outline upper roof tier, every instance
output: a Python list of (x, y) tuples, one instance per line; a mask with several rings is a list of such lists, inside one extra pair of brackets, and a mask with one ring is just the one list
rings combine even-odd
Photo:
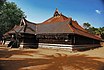
[(65, 16), (61, 13), (60, 14), (57, 8), (56, 9), (54, 13), (53, 17), (52, 17), (42, 23), (45, 24), (57, 22), (63, 22), (69, 19), (69, 18)]
[(88, 32), (80, 26), (77, 22), (77, 21), (72, 20), (71, 16), (70, 18), (68, 17), (67, 17), (58, 11), (57, 7), (54, 13), (53, 17), (50, 18), (42, 23), (40, 24), (51, 24), (52, 23), (53, 24), (61, 22), (65, 22), (69, 20), (70, 20), (70, 24), (75, 27), (85, 32)]

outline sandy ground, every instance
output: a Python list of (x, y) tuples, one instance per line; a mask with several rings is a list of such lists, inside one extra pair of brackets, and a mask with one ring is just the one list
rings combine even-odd
[(0, 47), (0, 70), (104, 70), (104, 47), (98, 48), (96, 49), (83, 52), (76, 52), (64, 51), (60, 50), (46, 49), (38, 48), (40, 49), (18, 49), (12, 48)]

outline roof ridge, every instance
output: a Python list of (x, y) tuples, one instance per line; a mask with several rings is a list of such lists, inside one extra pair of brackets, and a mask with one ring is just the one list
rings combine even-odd
[(54, 13), (53, 17), (59, 16), (60, 14), (58, 10), (58, 9), (57, 7)]
[(67, 24), (69, 28), (72, 32), (75, 32), (71, 26), (73, 25), (69, 24), (73, 21), (72, 20), (71, 18), (68, 18), (67, 22), (68, 20), (68, 24)]
[[(85, 32), (89, 32), (83, 28), (83, 27), (79, 25), (77, 21), (72, 21), (75, 22), (76, 25), (77, 23), (78, 27), (81, 27), (76, 29), (79, 29)], [(74, 27), (76, 28), (75, 25)]]
[[(29, 23), (32, 24), (36, 25), (36, 23), (28, 21), (26, 18), (22, 18), (20, 22), (20, 26), (22, 22), (26, 24)], [(27, 22), (28, 23), (26, 23), (26, 22)]]
[(70, 25), (69, 23), (68, 25), (69, 29), (73, 32), (75, 32), (71, 26)]

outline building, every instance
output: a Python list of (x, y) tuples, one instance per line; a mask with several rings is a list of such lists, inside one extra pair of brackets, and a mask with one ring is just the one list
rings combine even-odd
[[(61, 13), (59, 13), (58, 9), (56, 9), (53, 16), (47, 20), (43, 22), (38, 24), (27, 21), (25, 18), (22, 19), (19, 26), (15, 26), (13, 29), (6, 33), (6, 35), (12, 35), (17, 33), (19, 36), (19, 33), (21, 38), (18, 38), (20, 42), (20, 46), (25, 47), (33, 47), (38, 48), (38, 47), (47, 48), (60, 48), (64, 49), (77, 50), (84, 48), (84, 49), (89, 48), (99, 47), (100, 45), (100, 40), (102, 40), (98, 37), (90, 33), (81, 27), (77, 22), (77, 21), (72, 20), (72, 18), (69, 18), (65, 16)], [(37, 47), (36, 46), (37, 44)]]

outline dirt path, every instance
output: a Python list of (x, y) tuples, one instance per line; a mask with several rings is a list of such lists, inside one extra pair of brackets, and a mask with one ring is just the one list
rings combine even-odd
[[(104, 70), (104, 58), (102, 57), (96, 57), (94, 56), (93, 58), (90, 54), (90, 56), (86, 55), (86, 53), (85, 52), (79, 53), (74, 53), (66, 51), (55, 50), (49, 49), (21, 49), (23, 50), (18, 49), (14, 49), (0, 48), (0, 70)], [(92, 53), (94, 52), (92, 51), (88, 51)]]

